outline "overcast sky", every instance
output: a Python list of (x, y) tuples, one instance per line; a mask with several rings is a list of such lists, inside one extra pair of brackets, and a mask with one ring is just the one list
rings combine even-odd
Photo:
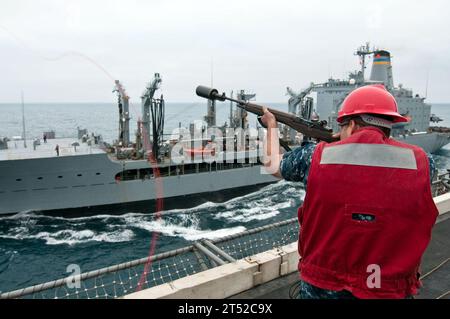
[(138, 103), (142, 92), (155, 73), (159, 71), (163, 80), (162, 89), (167, 102), (186, 102), (197, 101), (194, 91), (197, 84), (210, 84), (212, 64), (214, 84), (219, 90), (248, 89), (256, 92), (258, 101), (271, 102), (286, 102), (286, 85), (300, 90), (312, 82), (324, 82), (330, 76), (337, 78), (346, 77), (348, 72), (359, 68), (358, 58), (353, 55), (356, 48), (368, 41), (377, 47), (390, 50), (393, 56), (394, 78), (395, 84), (402, 83), (421, 95), (425, 93), (427, 73), (429, 75), (428, 102), (450, 102), (450, 3), (444, 0), (414, 1), (338, 1), (190, 0), (107, 0), (66, 1), (60, 0), (0, 0), (0, 102), (18, 102), (23, 88), (27, 102), (115, 102), (115, 97), (111, 92), (114, 79), (119, 79), (124, 85), (133, 102)]

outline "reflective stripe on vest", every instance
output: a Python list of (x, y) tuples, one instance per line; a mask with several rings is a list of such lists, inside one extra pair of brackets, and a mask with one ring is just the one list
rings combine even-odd
[(321, 159), (320, 164), (338, 164), (357, 165), (383, 167), (409, 169), (417, 170), (417, 165), (413, 150), (384, 144), (375, 144), (354, 143), (350, 144), (346, 144), (324, 147)]

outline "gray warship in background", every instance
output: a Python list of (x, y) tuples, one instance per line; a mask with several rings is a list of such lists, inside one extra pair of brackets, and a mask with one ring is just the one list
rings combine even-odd
[[(155, 94), (161, 83), (160, 75), (156, 73), (152, 82), (148, 84), (142, 97), (142, 112), (134, 143), (130, 138), (129, 98), (120, 82), (116, 81), (114, 90), (118, 97), (119, 123), (119, 137), (112, 145), (103, 141), (99, 135), (88, 134), (86, 130), (78, 130), (78, 139), (54, 139), (54, 132), (48, 133), (46, 142), (18, 137), (0, 140), (0, 214), (10, 214), (27, 211), (39, 211), (57, 213), (94, 214), (106, 211), (125, 212), (135, 209), (155, 212), (155, 198), (165, 198), (163, 209), (190, 207), (209, 201), (221, 201), (250, 192), (276, 180), (273, 176), (261, 173), (261, 164), (259, 160), (257, 137), (247, 139), (241, 144), (237, 143), (237, 136), (227, 137), (226, 131), (232, 128), (248, 128), (247, 113), (231, 104), (229, 123), (216, 127), (216, 103), (209, 100), (202, 130), (212, 127), (220, 129), (225, 137), (213, 140), (202, 137), (196, 141), (184, 139), (185, 147), (182, 162), (179, 158), (176, 162), (171, 158), (171, 149), (183, 138), (182, 134), (164, 135), (164, 115), (165, 105), (163, 97), (155, 98)], [(205, 152), (211, 152), (205, 146), (212, 143), (225, 143), (227, 138), (234, 139), (216, 157), (225, 158), (225, 162), (205, 161)], [(240, 90), (236, 96), (241, 100), (251, 100), (255, 95)], [(192, 124), (186, 130), (189, 136), (195, 136), (196, 125)], [(55, 152), (56, 144), (59, 148), (59, 157)], [(111, 210), (111, 205), (117, 206)]]
[[(295, 113), (299, 112), (304, 117), (317, 117), (328, 122), (334, 131), (339, 131), (336, 120), (339, 108), (347, 95), (356, 88), (371, 84), (383, 84), (393, 95), (397, 101), (399, 112), (410, 120), (408, 122), (395, 124), (392, 131), (392, 136), (399, 141), (416, 145), (432, 154), (450, 142), (450, 129), (430, 126), (430, 122), (438, 122), (443, 120), (431, 113), (431, 105), (424, 102), (426, 98), (413, 93), (412, 90), (404, 88), (401, 84), (394, 86), (393, 74), (390, 53), (385, 50), (370, 49), (369, 44), (358, 48), (355, 55), (360, 56), (361, 70), (350, 73), (347, 80), (339, 80), (330, 78), (327, 82), (318, 84), (312, 83), (298, 94), (288, 87), (287, 91), (290, 96), (289, 103), (289, 112)], [(300, 137), (295, 130), (283, 127), (284, 139), (291, 143), (297, 143)], [(365, 80), (366, 61), (372, 57), (372, 67), (369, 80)], [(306, 114), (301, 113), (306, 110)], [(300, 105), (300, 111), (297, 110)]]

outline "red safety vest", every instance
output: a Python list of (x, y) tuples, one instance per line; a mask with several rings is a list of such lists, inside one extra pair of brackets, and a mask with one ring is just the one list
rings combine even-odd
[[(301, 258), (299, 265), (302, 280), (323, 289), (340, 291), (346, 289), (359, 298), (402, 298), (416, 293), (420, 283), (417, 277), (422, 256), (431, 238), (431, 231), (438, 213), (431, 194), (429, 167), (427, 156), (421, 148), (386, 138), (382, 131), (373, 127), (365, 127), (344, 140), (328, 144), (320, 143), (314, 152), (308, 177), (307, 192), (303, 205), (299, 209), (298, 215), (300, 226), (299, 251)], [(361, 214), (369, 217), (371, 221), (356, 220)], [(376, 278), (377, 268), (380, 275), (378, 285)]]

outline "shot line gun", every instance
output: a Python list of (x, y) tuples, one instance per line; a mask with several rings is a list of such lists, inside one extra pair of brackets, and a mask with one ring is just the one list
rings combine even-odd
[[(274, 115), (277, 121), (286, 125), (292, 128), (306, 136), (330, 143), (339, 140), (332, 136), (332, 130), (326, 127), (326, 122), (322, 121), (318, 122), (306, 120), (293, 114), (269, 108), (267, 110)], [(260, 105), (232, 98), (226, 96), (225, 93), (219, 94), (217, 89), (211, 88), (204, 86), (197, 86), (196, 90), (196, 94), (201, 97), (212, 100), (224, 101), (226, 100), (234, 102), (241, 108), (251, 113), (256, 114), (261, 125), (265, 127), (259, 118), (264, 114), (262, 105)], [(280, 140), (280, 145), (286, 149), (287, 143)]]

